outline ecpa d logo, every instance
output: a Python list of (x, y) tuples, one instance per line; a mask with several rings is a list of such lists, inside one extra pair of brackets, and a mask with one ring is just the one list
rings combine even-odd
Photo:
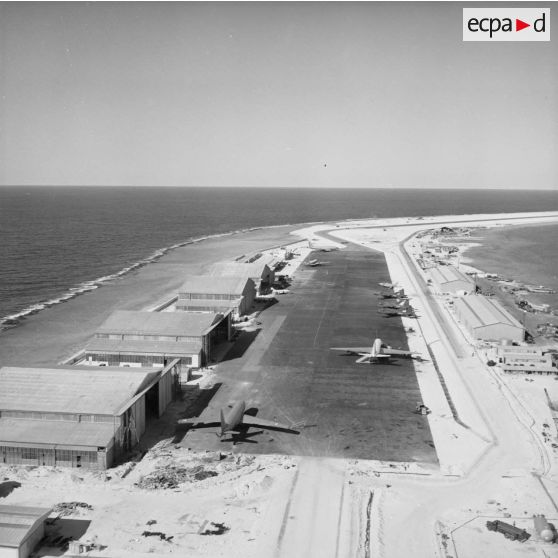
[(463, 8), (463, 41), (550, 41), (550, 8)]

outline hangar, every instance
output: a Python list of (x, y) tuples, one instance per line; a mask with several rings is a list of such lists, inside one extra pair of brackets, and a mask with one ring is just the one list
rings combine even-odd
[(265, 289), (272, 286), (274, 281), (274, 272), (263, 259), (260, 258), (252, 262), (219, 262), (210, 267), (209, 274), (215, 277), (250, 277), (254, 283), (257, 290)]
[(230, 325), (229, 312), (217, 313), (154, 312), (120, 311), (114, 312), (98, 329), (94, 336), (85, 347), (84, 354), (85, 363), (94, 365), (139, 367), (144, 366), (166, 366), (173, 360), (178, 359), (175, 372), (179, 373), (183, 368), (203, 366), (211, 357), (212, 345), (230, 338)]
[(59, 366), (50, 368), (0, 367), (0, 463), (14, 464), (63, 466), (103, 470), (111, 466), (118, 457), (138, 444), (145, 431), (147, 421), (161, 416), (172, 398), (172, 381), (170, 368), (137, 368), (74, 366)]
[(453, 266), (438, 266), (430, 269), (430, 273), (435, 291), (439, 293), (447, 293), (456, 294), (460, 291), (463, 291), (467, 293), (475, 291), (475, 285), (473, 280)]
[(0, 558), (26, 558), (33, 552), (37, 545), (44, 535), (45, 529), (44, 530), (45, 521), (51, 512), (51, 508), (36, 507), (13, 505), (0, 505)]
[(176, 310), (191, 312), (223, 312), (231, 311), (237, 317), (245, 313), (253, 306), (256, 294), (254, 281), (248, 277), (220, 276), (204, 275), (196, 276), (192, 275), (187, 277), (179, 291), (176, 306)]
[(454, 309), (458, 319), (463, 324), (474, 339), (497, 341), (504, 339), (508, 339), (512, 341), (520, 342), (524, 341), (525, 331), (523, 326), (506, 310), (494, 299), (485, 297), (481, 295), (471, 295), (456, 299), (454, 305)]

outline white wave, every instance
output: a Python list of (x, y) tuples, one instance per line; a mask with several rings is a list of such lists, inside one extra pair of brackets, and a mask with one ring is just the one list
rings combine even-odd
[(124, 276), (129, 273), (156, 261), (169, 252), (173, 250), (206, 240), (223, 237), (264, 228), (272, 228), (276, 226), (269, 227), (260, 227), (236, 230), (224, 233), (219, 233), (190, 239), (162, 248), (156, 250), (150, 255), (112, 274), (106, 275), (93, 280), (85, 281), (75, 286), (69, 288), (67, 292), (57, 297), (41, 302), (33, 304), (16, 313), (0, 318), (0, 331), (16, 326), (24, 319), (28, 316), (33, 315), (45, 309), (68, 301), (76, 297), (94, 290), (114, 280)]

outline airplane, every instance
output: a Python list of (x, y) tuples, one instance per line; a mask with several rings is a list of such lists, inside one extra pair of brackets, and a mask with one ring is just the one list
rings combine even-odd
[(392, 302), (385, 303), (381, 303), (379, 304), (380, 308), (401, 309), (408, 309), (409, 307), (409, 302), (407, 298), (401, 300), (397, 299)]
[(383, 344), (380, 338), (376, 338), (371, 347), (332, 347), (330, 350), (342, 351), (346, 354), (360, 356), (355, 362), (359, 364), (373, 364), (383, 362), (389, 363), (393, 357), (403, 357), (412, 358), (417, 355), (413, 352), (392, 348)]
[(417, 318), (415, 310), (410, 306), (406, 308), (396, 309), (389, 309), (387, 308), (384, 310), (380, 308), (380, 310), (385, 317), (402, 317)]
[(182, 419), (177, 422), (180, 424), (188, 424), (192, 429), (201, 428), (220, 427), (220, 431), (217, 435), (221, 438), (228, 434), (232, 434), (234, 439), (235, 433), (246, 436), (249, 428), (254, 427), (270, 430), (274, 430), (294, 434), (300, 434), (300, 432), (289, 426), (282, 425), (274, 421), (265, 420), (247, 413), (245, 401), (239, 401), (232, 406), (230, 411), (226, 414), (224, 409), (220, 410), (220, 422), (196, 423), (192, 423), (190, 419)]
[(321, 261), (317, 259), (312, 259), (314, 260), (311, 260), (305, 264), (307, 266), (314, 267), (323, 265), (327, 263), (329, 262), (327, 262)]
[(378, 296), (384, 299), (389, 299), (398, 298), (402, 299), (405, 298), (409, 298), (404, 293), (404, 291), (405, 290), (401, 289), (393, 292), (382, 292), (378, 293)]

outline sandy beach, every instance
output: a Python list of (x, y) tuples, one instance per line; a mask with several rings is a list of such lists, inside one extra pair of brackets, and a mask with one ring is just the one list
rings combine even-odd
[[(109, 546), (100, 556), (161, 556), (181, 552), (210, 557), (295, 556), (302, 548), (304, 556), (336, 558), (342, 556), (405, 558), (411, 547), (417, 556), (510, 556), (522, 558), (538, 551), (536, 538), (521, 546), (485, 530), (485, 520), (508, 518), (529, 530), (533, 513), (543, 513), (556, 524), (558, 515), (555, 491), (557, 484), (555, 431), (543, 388), (558, 402), (558, 383), (546, 377), (532, 379), (525, 390), (523, 378), (509, 379), (486, 365), (487, 356), (463, 330), (439, 297), (432, 297), (419, 283), (423, 272), (413, 264), (415, 233), (440, 226), (500, 226), (507, 224), (558, 222), (558, 214), (478, 215), (364, 220), (256, 230), (225, 238), (209, 239), (171, 252), (158, 261), (93, 292), (30, 317), (22, 325), (0, 335), (0, 364), (50, 364), (75, 352), (109, 313), (117, 309), (145, 309), (174, 294), (186, 273), (197, 273), (213, 262), (296, 242), (308, 242), (316, 248), (336, 246), (342, 251), (349, 242), (383, 254), (392, 282), (404, 287), (419, 319), (401, 318), (411, 350), (429, 358), (414, 363), (421, 396), (432, 412), (426, 417), (433, 437), (439, 466), (408, 462), (269, 455), (249, 456), (235, 449), (225, 453), (193, 451), (170, 438), (161, 440), (137, 463), (127, 463), (105, 474), (50, 468), (11, 468), (4, 473), (23, 485), (7, 496), (4, 503), (49, 504), (76, 499), (93, 504), (93, 511), (73, 514), (92, 521), (87, 535)], [(179, 464), (198, 472), (200, 466), (214, 475), (199, 482), (189, 479), (171, 490), (146, 490), (142, 483), (151, 475)], [(173, 537), (173, 542), (150, 540), (141, 535), (148, 521), (156, 521), (155, 527)], [(209, 521), (225, 525), (229, 531), (218, 537), (199, 536), (199, 527)], [(173, 418), (155, 424), (155, 430), (168, 432)], [(264, 320), (262, 343), (274, 336)], [(545, 556), (558, 556), (556, 548), (545, 547)], [(247, 353), (248, 365), (256, 352), (250, 347)]]
[(115, 310), (142, 310), (173, 294), (183, 282), (186, 275), (201, 273), (205, 267), (222, 260), (231, 259), (287, 243), (292, 243), (294, 239), (289, 233), (298, 227), (286, 226), (259, 229), (200, 241), (171, 251), (155, 262), (90, 292), (27, 317), (20, 325), (0, 333), (0, 366), (13, 365), (46, 365), (56, 363), (78, 351), (101, 323)]

